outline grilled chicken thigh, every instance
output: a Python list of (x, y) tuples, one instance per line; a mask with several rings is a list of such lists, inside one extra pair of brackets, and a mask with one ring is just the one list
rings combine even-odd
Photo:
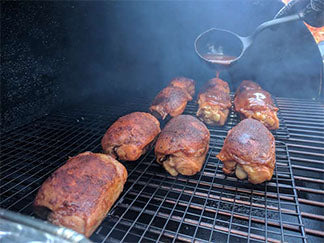
[(260, 122), (254, 119), (245, 119), (229, 131), (224, 143), (223, 147), (217, 156), (224, 164), (223, 171), (227, 174), (235, 173), (239, 179), (244, 179), (247, 177), (250, 182), (254, 184), (262, 183), (271, 179), (275, 165), (275, 140), (273, 136), (265, 126)]
[(249, 118), (253, 118), (258, 120), (264, 124), (268, 129), (273, 130), (279, 128), (279, 120), (277, 114), (278, 108), (274, 104), (270, 94), (255, 83), (251, 81), (243, 81), (235, 95), (234, 101), (235, 111), (239, 113), (242, 119)]
[(89, 237), (99, 225), (121, 193), (127, 178), (127, 171), (123, 165), (108, 155), (88, 152), (83, 153), (71, 158), (61, 167), (54, 172), (42, 185), (37, 194), (34, 204), (35, 213), (44, 219), (48, 219), (53, 224), (70, 228)]
[(150, 108), (151, 112), (159, 114), (163, 120), (167, 117), (168, 114), (173, 117), (182, 114), (186, 107), (188, 101), (192, 100), (192, 98), (189, 93), (181, 88), (172, 86), (167, 86), (169, 87), (164, 88), (155, 98)]
[(231, 101), (229, 92), (229, 88), (228, 84), (224, 81), (218, 78), (214, 78), (209, 81), (203, 90), (203, 92), (199, 94), (198, 101), (199, 107), (197, 112), (197, 116), (202, 120), (208, 124), (223, 125), (225, 124), (231, 105)]
[(183, 77), (178, 77), (171, 80), (170, 85), (171, 86), (178, 87), (183, 89), (189, 93), (191, 97), (193, 97), (195, 92), (195, 81), (191, 79)]
[(173, 176), (175, 176), (179, 173), (183, 175), (193, 175), (200, 171), (204, 162), (209, 146), (210, 135), (208, 130), (204, 124), (195, 117), (188, 115), (180, 115), (170, 120), (162, 131), (157, 140), (155, 148), (155, 152), (158, 163), (163, 164), (164, 168)]
[(152, 142), (155, 138), (160, 132), (160, 123), (155, 117), (148, 113), (140, 112), (134, 112), (119, 118), (116, 122), (111, 125), (105, 134), (101, 142), (104, 152), (112, 156), (112, 157), (127, 161), (134, 161), (138, 159), (141, 155), (145, 153)]

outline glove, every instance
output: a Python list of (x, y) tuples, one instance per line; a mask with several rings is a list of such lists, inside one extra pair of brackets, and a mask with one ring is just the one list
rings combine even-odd
[(314, 27), (320, 27), (324, 26), (324, 0), (292, 0), (277, 13), (275, 17), (276, 18), (284, 17), (285, 16), (294, 14), (299, 13), (304, 16), (304, 21), (308, 24)]

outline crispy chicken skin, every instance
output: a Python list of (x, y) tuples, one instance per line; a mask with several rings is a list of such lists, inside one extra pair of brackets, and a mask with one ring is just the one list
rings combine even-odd
[(189, 93), (188, 93), (184, 90), (182, 88), (171, 86), (167, 86), (169, 87), (164, 88), (155, 98), (150, 108), (151, 112), (156, 113), (164, 120), (167, 116), (168, 114), (173, 117), (182, 114), (186, 107), (188, 101), (192, 100), (192, 98)]
[(196, 115), (207, 124), (210, 124), (223, 126), (225, 123), (228, 116), (231, 105), (231, 101), (229, 92), (229, 88), (228, 83), (218, 78), (214, 78), (209, 81), (203, 90), (198, 97), (198, 103), (199, 107)]
[(210, 133), (204, 124), (195, 117), (188, 115), (180, 115), (170, 120), (162, 131), (157, 140), (155, 148), (155, 153), (158, 163), (163, 164), (164, 168), (173, 176), (175, 176), (179, 173), (183, 175), (193, 175), (200, 171), (205, 160), (205, 158), (209, 148)]
[(158, 120), (152, 115), (148, 113), (142, 112), (133, 112), (120, 118), (110, 126), (101, 141), (102, 147), (105, 153), (110, 155), (115, 158), (125, 161), (134, 161), (138, 159), (141, 155), (145, 153), (155, 138), (160, 132), (160, 124)]
[(99, 225), (121, 193), (127, 178), (127, 171), (123, 165), (108, 155), (88, 152), (85, 152), (71, 158), (61, 167), (54, 172), (43, 184), (38, 191), (34, 204), (35, 213), (44, 219), (48, 219), (53, 224), (70, 228), (89, 237)]
[(195, 81), (192, 79), (191, 79), (184, 77), (177, 77), (172, 80), (171, 79), (170, 86), (178, 87), (183, 89), (189, 93), (191, 97), (193, 97), (195, 93)]
[(259, 85), (251, 81), (243, 81), (237, 91), (235, 95), (234, 102), (235, 111), (239, 113), (242, 119), (249, 118), (253, 118), (258, 120), (264, 124), (268, 129), (273, 130), (279, 128), (279, 120), (277, 114), (278, 108), (274, 104), (270, 94), (266, 91), (262, 89)]
[(220, 152), (217, 156), (224, 164), (223, 171), (227, 174), (236, 173), (236, 176), (240, 179), (244, 179), (247, 177), (250, 182), (254, 184), (258, 184), (271, 179), (275, 165), (275, 140), (273, 136), (265, 126), (260, 122), (254, 119), (248, 119), (243, 120), (237, 125), (229, 131), (222, 148)]

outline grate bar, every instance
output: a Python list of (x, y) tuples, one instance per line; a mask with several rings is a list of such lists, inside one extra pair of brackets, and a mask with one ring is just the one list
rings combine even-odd
[(317, 172), (324, 173), (324, 169), (315, 168), (313, 167), (309, 167), (297, 165), (292, 165), (293, 168), (296, 169), (306, 170), (314, 172)]
[[(287, 146), (291, 147), (303, 149), (318, 150), (324, 151), (324, 147), (322, 148), (318, 146), (301, 145), (294, 143), (296, 144), (288, 143), (287, 142)], [(324, 153), (319, 153), (319, 156), (322, 156), (323, 154)], [(292, 151), (291, 149), (290, 151)]]
[(312, 119), (312, 121), (305, 121), (303, 118), (303, 121), (298, 119), (285, 119), (285, 123), (286, 121), (288, 124), (287, 126), (292, 130), (297, 130), (306, 132), (313, 132), (314, 129), (314, 132), (319, 132), (323, 130), (324, 123), (321, 122), (321, 119)]
[(319, 183), (324, 184), (324, 180), (320, 179), (311, 178), (299, 176), (294, 176), (294, 179), (311, 182), (315, 183)]
[(304, 158), (300, 157), (291, 156), (291, 160), (296, 162), (300, 162), (304, 163), (302, 162), (307, 162), (307, 164), (313, 163), (316, 164), (322, 164), (322, 161), (311, 159)]
[(324, 194), (324, 191), (322, 190), (315, 189), (309, 188), (307, 188), (296, 186), (296, 189), (300, 191), (304, 191), (312, 193), (320, 194)]
[(289, 131), (291, 132), (289, 134), (295, 137), (309, 138), (311, 140), (309, 141), (314, 140), (314, 142), (319, 142), (323, 141), (323, 137), (319, 136), (313, 136), (302, 133), (294, 133), (293, 130), (290, 129)]
[(306, 155), (314, 156), (315, 158), (315, 156), (322, 157), (324, 158), (324, 155), (321, 153), (317, 153), (311, 152), (301, 151), (293, 149), (290, 149), (291, 154), (292, 153)]
[(303, 115), (305, 114), (300, 114), (292, 112), (292, 111), (296, 111), (292, 108), (289, 112), (289, 109), (283, 110), (281, 110), (281, 114), (283, 114), (285, 118), (285, 121), (287, 121), (289, 125), (289, 121), (293, 121), (297, 120), (304, 121), (321, 121), (323, 118), (323, 116), (319, 116), (312, 114), (307, 114), (307, 116)]
[(312, 200), (305, 199), (301, 198), (298, 198), (298, 201), (301, 203), (308, 204), (314, 206), (324, 207), (324, 202), (320, 202)]

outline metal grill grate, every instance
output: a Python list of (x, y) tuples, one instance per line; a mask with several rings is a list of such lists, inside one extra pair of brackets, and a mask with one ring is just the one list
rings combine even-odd
[[(314, 240), (320, 242), (324, 235), (322, 230), (324, 223), (323, 183), (324, 107), (321, 103), (279, 98), (277, 102), (281, 110), (281, 127), (276, 134), (276, 151), (277, 161), (274, 176), (270, 182), (255, 186), (245, 181), (238, 180), (233, 176), (225, 176), (221, 170), (222, 164), (215, 156), (221, 149), (226, 132), (238, 122), (235, 114), (231, 113), (225, 128), (210, 127), (211, 137), (210, 149), (202, 171), (195, 176), (187, 177), (183, 176), (173, 177), (167, 174), (155, 160), (153, 150), (146, 154), (137, 162), (125, 162), (129, 175), (123, 194), (116, 203), (109, 214), (91, 237), (94, 242), (111, 241), (138, 241), (149, 242), (164, 241), (168, 242), (176, 240), (183, 241), (247, 241), (256, 242), (266, 240), (270, 242)], [(66, 161), (68, 157), (87, 150), (100, 153), (100, 140), (107, 128), (117, 117), (133, 111), (145, 110), (145, 100), (139, 100), (135, 102), (106, 108), (102, 105), (83, 105), (57, 112), (6, 134), (1, 139), (1, 163), (0, 167), (1, 189), (0, 207), (32, 216), (32, 203), (39, 187), (48, 176)], [(184, 113), (193, 114), (197, 109), (196, 104), (190, 103)]]

